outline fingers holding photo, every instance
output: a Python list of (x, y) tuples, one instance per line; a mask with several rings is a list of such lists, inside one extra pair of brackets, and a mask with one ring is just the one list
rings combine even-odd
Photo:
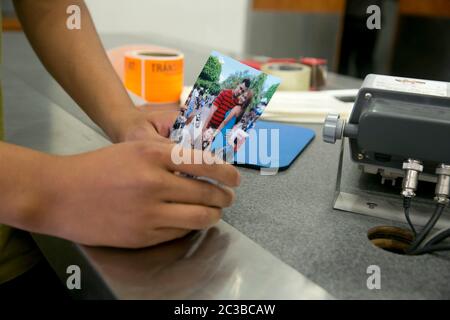
[(208, 151), (199, 150), (195, 149), (183, 148), (181, 146), (175, 145), (171, 152), (171, 158), (168, 162), (169, 170), (197, 177), (204, 177), (209, 178), (230, 187), (235, 187), (239, 185), (240, 181), (240, 176), (239, 172), (235, 167)]

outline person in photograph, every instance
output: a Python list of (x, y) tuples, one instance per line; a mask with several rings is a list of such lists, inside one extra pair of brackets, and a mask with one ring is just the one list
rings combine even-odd
[(193, 89), (190, 94), (186, 102), (187, 108), (185, 112), (186, 116), (189, 117), (189, 116), (196, 107), (198, 98), (200, 92), (198, 87), (196, 86), (198, 85), (194, 85)]
[(182, 106), (181, 111), (174, 125), (170, 136), (172, 141), (177, 143), (181, 143), (185, 146), (197, 149), (201, 149), (199, 144), (195, 144), (201, 139), (202, 127), (202, 120), (205, 116), (204, 109), (207, 103), (208, 95), (203, 87), (199, 86), (196, 84), (190, 94), (184, 105)]
[(195, 94), (193, 94), (193, 96), (192, 100), (196, 100), (193, 104), (192, 102), (193, 108), (189, 110), (186, 115), (187, 117), (186, 125), (189, 125), (196, 116), (197, 119), (203, 109), (204, 103), (204, 89), (199, 87)]
[(256, 112), (255, 108), (252, 108), (250, 111), (244, 114), (238, 123), (236, 123), (235, 127), (238, 127), (243, 130), (246, 131), (252, 128), (258, 117), (258, 113)]
[(177, 117), (173, 126), (172, 130), (170, 134), (170, 139), (176, 143), (180, 143), (182, 139), (182, 131), (186, 124), (186, 106), (181, 107), (181, 111)]
[[(223, 140), (222, 145), (226, 145), (226, 133), (221, 131), (230, 124), (234, 127), (236, 123), (238, 123), (242, 117), (245, 111), (250, 104), (253, 98), (253, 91), (249, 89), (237, 97), (237, 104), (231, 110), (226, 113), (226, 117), (220, 124), (218, 128), (210, 127), (204, 132), (202, 137), (203, 143), (202, 143), (204, 151), (209, 146), (217, 135), (221, 132)], [(234, 119), (234, 124), (229, 122)]]
[(211, 107), (212, 103), (216, 97), (213, 94), (209, 93), (208, 92), (207, 103), (206, 101), (206, 105), (209, 109)]
[(253, 91), (249, 89), (240, 95), (237, 100), (238, 100), (238, 104), (231, 109), (227, 114), (225, 118), (222, 122), (217, 129), (217, 131), (222, 131), (223, 128), (226, 127), (229, 122), (233, 119), (235, 119), (233, 126), (238, 123), (241, 119), (246, 109), (250, 104), (252, 102), (253, 96)]
[(234, 89), (226, 89), (222, 90), (216, 98), (215, 98), (211, 107), (209, 115), (203, 127), (203, 132), (210, 128), (217, 129), (224, 120), (228, 111), (229, 111), (234, 107), (239, 104), (238, 97), (245, 92), (249, 90), (250, 86), (250, 81), (248, 78), (244, 78)]

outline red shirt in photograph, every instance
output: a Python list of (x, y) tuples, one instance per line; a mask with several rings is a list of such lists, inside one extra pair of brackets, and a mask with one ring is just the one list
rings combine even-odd
[(212, 117), (208, 126), (211, 126), (216, 128), (220, 126), (220, 124), (224, 121), (226, 113), (239, 103), (237, 101), (233, 96), (233, 90), (228, 89), (220, 92), (220, 93), (215, 99), (213, 103), (217, 108)]

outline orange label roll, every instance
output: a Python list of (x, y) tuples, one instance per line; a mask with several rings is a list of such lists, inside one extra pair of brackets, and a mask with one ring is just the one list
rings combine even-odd
[(125, 54), (124, 73), (124, 83), (126, 88), (135, 94), (141, 97), (150, 103), (175, 103), (179, 101), (183, 86), (183, 76), (184, 58), (183, 54), (175, 51), (167, 52), (134, 51)]

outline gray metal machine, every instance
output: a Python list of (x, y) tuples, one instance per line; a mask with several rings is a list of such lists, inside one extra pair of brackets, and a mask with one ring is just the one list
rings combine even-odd
[[(370, 74), (365, 79), (359, 91), (351, 114), (347, 122), (337, 114), (328, 114), (323, 129), (323, 140), (329, 144), (348, 137), (350, 158), (365, 173), (380, 174), (382, 183), (390, 179), (394, 184), (397, 178), (403, 178), (401, 194), (405, 200), (414, 197), (420, 180), (435, 183), (434, 201), (445, 205), (449, 202), (450, 182), (450, 83), (434, 81)], [(336, 192), (335, 208), (344, 210), (373, 215), (400, 221), (404, 218), (394, 212), (395, 199), (392, 195), (386, 196), (381, 192), (372, 192), (368, 190), (361, 192), (345, 192), (341, 191), (342, 165), (341, 155)], [(418, 207), (416, 220), (418, 224), (424, 224), (425, 220), (420, 214), (421, 209)], [(443, 226), (450, 226), (450, 221), (443, 220)], [(375, 203), (375, 207), (365, 206), (369, 203)], [(344, 152), (344, 145), (342, 141), (342, 155)]]

